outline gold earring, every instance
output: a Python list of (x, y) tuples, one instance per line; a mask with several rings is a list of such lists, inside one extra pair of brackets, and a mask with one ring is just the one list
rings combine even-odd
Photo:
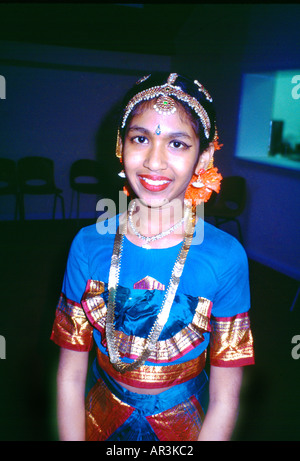
[(120, 159), (122, 159), (122, 141), (119, 130), (118, 128), (117, 135), (116, 152), (116, 157)]
[(192, 182), (192, 184), (191, 185), (196, 188), (200, 188), (204, 186), (203, 181), (202, 183), (201, 176), (205, 172), (205, 168), (204, 170), (203, 168), (199, 170), (197, 174), (198, 176), (196, 180), (197, 181)]
[(207, 167), (207, 169), (210, 169), (214, 167), (214, 158), (212, 157)]

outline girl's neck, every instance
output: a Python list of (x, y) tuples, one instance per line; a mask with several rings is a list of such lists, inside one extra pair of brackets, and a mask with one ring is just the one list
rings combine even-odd
[[(178, 201), (171, 202), (163, 206), (157, 207), (150, 207), (141, 202), (138, 198), (132, 204), (131, 202), (129, 209), (131, 209), (131, 205), (133, 205), (133, 211), (131, 215), (132, 219), (131, 220), (134, 230), (129, 224), (127, 227), (127, 237), (130, 241), (138, 246), (142, 246), (144, 242), (137, 234), (138, 233), (146, 237), (150, 237), (161, 233), (162, 232), (167, 233), (163, 237), (151, 242), (151, 248), (165, 248), (176, 245), (183, 240), (185, 233), (185, 224), (183, 221), (185, 210), (183, 204)], [(171, 227), (179, 222), (181, 224), (172, 232), (167, 232)]]
[[(168, 203), (162, 206), (152, 207), (145, 205), (140, 199), (135, 199), (132, 217), (136, 229), (143, 235), (148, 236), (152, 236), (166, 231), (184, 218), (184, 204), (178, 200)], [(179, 227), (177, 234), (181, 235), (183, 230)]]

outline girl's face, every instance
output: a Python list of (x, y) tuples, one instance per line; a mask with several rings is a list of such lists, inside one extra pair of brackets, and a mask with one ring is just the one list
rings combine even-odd
[(129, 123), (124, 140), (123, 153), (123, 159), (126, 176), (135, 194), (148, 206), (162, 206), (178, 198), (183, 204), (185, 193), (192, 176), (201, 166), (201, 157), (199, 158), (200, 142), (187, 116), (183, 110), (177, 110), (171, 115), (160, 114), (153, 109), (147, 108), (141, 113), (134, 116)]

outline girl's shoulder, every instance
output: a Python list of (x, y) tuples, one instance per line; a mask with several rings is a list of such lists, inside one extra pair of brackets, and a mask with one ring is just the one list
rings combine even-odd
[(202, 222), (199, 220), (196, 227), (196, 236), (194, 236), (194, 243), (192, 247), (193, 252), (202, 258), (204, 257), (213, 260), (221, 266), (223, 265), (228, 266), (228, 264), (235, 264), (239, 262), (245, 263), (247, 256), (244, 248), (241, 244), (235, 237), (207, 222), (202, 220)]

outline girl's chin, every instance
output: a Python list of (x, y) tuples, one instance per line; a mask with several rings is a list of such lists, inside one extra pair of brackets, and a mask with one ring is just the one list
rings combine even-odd
[(181, 210), (184, 205), (184, 198), (179, 197), (174, 199), (173, 198), (163, 197), (150, 197), (143, 195), (139, 195), (141, 196), (137, 196), (136, 201), (142, 203), (140, 204), (147, 207), (156, 208), (166, 208), (173, 207), (177, 208)]
[(133, 189), (137, 198), (141, 203), (141, 204), (145, 206), (154, 208), (166, 206), (171, 203), (176, 203), (177, 206), (184, 204), (184, 194), (182, 194), (178, 197), (173, 197), (172, 194), (167, 192), (166, 190), (159, 193), (157, 192), (152, 192), (148, 191), (143, 188), (137, 187), (135, 191), (133, 187)]
[(154, 198), (138, 197), (137, 199), (142, 205), (153, 208), (161, 207), (165, 206), (169, 204), (169, 200), (166, 198)]

